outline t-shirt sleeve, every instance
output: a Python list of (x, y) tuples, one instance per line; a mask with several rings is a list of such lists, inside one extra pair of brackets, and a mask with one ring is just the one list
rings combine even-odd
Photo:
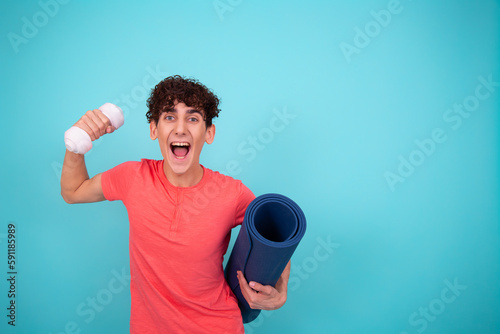
[(246, 210), (248, 206), (253, 200), (256, 197), (251, 190), (242, 183), (240, 183), (240, 188), (237, 206), (236, 209), (235, 226), (240, 225), (242, 224)]
[(112, 201), (117, 200), (121, 200), (125, 199), (137, 175), (140, 166), (140, 162), (134, 161), (130, 161), (121, 164), (103, 173), (101, 179), (101, 184), (104, 196), (107, 200)]

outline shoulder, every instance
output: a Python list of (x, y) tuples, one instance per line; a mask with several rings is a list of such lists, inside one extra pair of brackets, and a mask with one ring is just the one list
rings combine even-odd
[(157, 171), (162, 169), (162, 160), (145, 159), (141, 159), (138, 163), (137, 161), (137, 168), (144, 171), (148, 170), (153, 171)]
[(229, 194), (232, 196), (238, 196), (238, 198), (244, 198), (245, 203), (248, 198), (254, 199), (255, 197), (251, 190), (240, 180), (205, 167), (204, 168), (204, 173), (206, 173), (207, 181), (205, 186), (210, 187), (217, 188), (224, 191), (225, 194)]
[(204, 171), (204, 177), (206, 177), (206, 180), (207, 184), (216, 184), (222, 187), (239, 187), (243, 184), (241, 180), (238, 180), (232, 177), (210, 169), (205, 167), (203, 167)]
[(141, 174), (153, 174), (160, 169), (161, 171), (161, 160), (141, 159), (141, 161), (127, 161), (120, 164), (104, 172), (103, 175), (106, 178), (112, 176), (119, 177), (130, 177), (134, 175)]
[(161, 166), (162, 160), (144, 159), (139, 160), (141, 161), (128, 161), (121, 164), (117, 166), (125, 169), (134, 170), (139, 172), (142, 171), (142, 172), (150, 170), (151, 171), (156, 171), (162, 168)]
[(140, 164), (140, 162), (136, 161), (126, 161), (108, 170), (103, 173), (103, 176), (107, 177), (109, 175), (118, 174), (122, 174), (127, 173), (134, 170), (137, 170)]
[(131, 189), (135, 187), (143, 187), (151, 183), (153, 179), (157, 178), (156, 171), (159, 167), (161, 161), (143, 159), (140, 161), (130, 161), (124, 162), (111, 169), (108, 170), (102, 174), (101, 180), (101, 184), (105, 198), (109, 200), (121, 199), (122, 200), (127, 199)]

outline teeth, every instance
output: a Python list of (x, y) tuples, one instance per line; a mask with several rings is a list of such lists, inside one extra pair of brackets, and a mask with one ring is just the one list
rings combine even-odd
[(189, 143), (181, 142), (174, 142), (170, 145), (177, 146), (190, 146), (190, 144)]

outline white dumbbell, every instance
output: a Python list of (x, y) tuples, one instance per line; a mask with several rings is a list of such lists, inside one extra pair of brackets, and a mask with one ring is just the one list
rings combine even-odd
[[(89, 135), (82, 129), (73, 125), (71, 128), (66, 131), (64, 137), (66, 148), (70, 151), (74, 153), (80, 154), (84, 154), (88, 152), (92, 147), (92, 141)], [(114, 126), (116, 130), (124, 124), (124, 120), (123, 111), (117, 106), (111, 103), (106, 103), (98, 108), (110, 121), (112, 126)]]

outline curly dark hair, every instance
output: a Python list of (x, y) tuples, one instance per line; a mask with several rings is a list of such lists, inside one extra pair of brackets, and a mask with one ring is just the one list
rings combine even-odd
[(185, 78), (178, 75), (174, 75), (166, 78), (160, 82), (152, 89), (151, 94), (147, 101), (148, 110), (146, 116), (149, 124), (153, 121), (157, 123), (162, 112), (174, 107), (174, 101), (181, 102), (192, 108), (202, 109), (204, 113), (204, 119), (207, 127), (212, 126), (212, 119), (218, 116), (220, 110), (218, 107), (220, 102), (217, 96), (209, 89), (195, 79), (191, 78)]

